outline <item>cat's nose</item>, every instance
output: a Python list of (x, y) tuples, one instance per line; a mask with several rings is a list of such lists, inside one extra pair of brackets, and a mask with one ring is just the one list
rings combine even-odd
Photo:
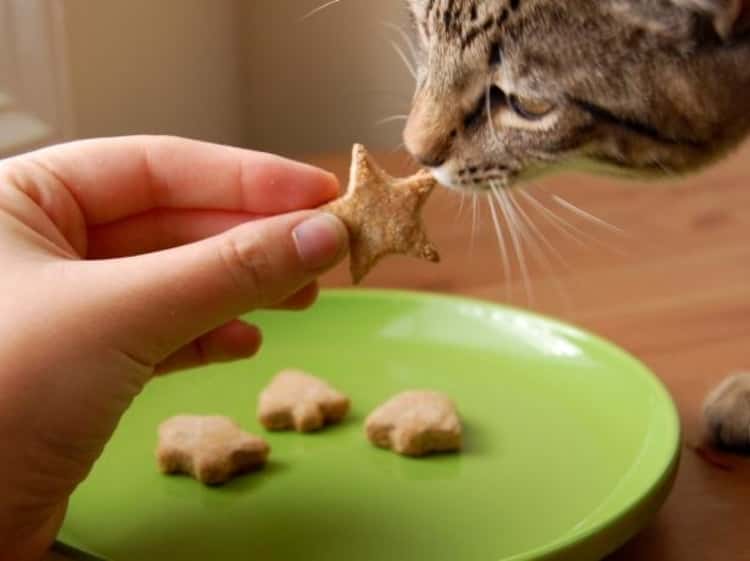
[(446, 150), (434, 153), (412, 153), (413, 156), (421, 166), (426, 167), (434, 168), (442, 166), (447, 161), (448, 157)]
[(454, 121), (450, 111), (440, 107), (434, 102), (417, 100), (407, 122), (404, 132), (404, 140), (406, 148), (421, 165), (427, 167), (440, 167), (450, 158), (452, 147), (457, 134), (457, 128), (453, 125)]

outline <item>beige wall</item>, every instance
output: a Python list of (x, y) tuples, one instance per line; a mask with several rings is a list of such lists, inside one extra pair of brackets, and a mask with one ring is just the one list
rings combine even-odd
[(324, 0), (62, 0), (65, 9), (75, 126), (78, 137), (150, 132), (176, 134), (291, 154), (347, 149), (355, 140), (386, 149), (400, 144), (400, 122), (376, 126), (378, 119), (407, 111), (413, 81), (388, 42), (398, 35), (381, 25), (383, 20), (405, 23), (403, 0), (346, 0), (303, 22), (301, 17)]
[(137, 133), (168, 133), (236, 144), (245, 143), (245, 125), (243, 121), (243, 91), (240, 43), (240, 0), (64, 0), (75, 126), (76, 135), (80, 137)]
[(249, 124), (249, 140), (254, 145), (281, 152), (312, 152), (344, 148), (357, 141), (383, 148), (393, 148), (399, 144), (402, 123), (397, 122), (376, 127), (376, 122), (388, 116), (407, 111), (414, 83), (389, 42), (398, 35), (381, 24), (387, 20), (404, 26), (406, 19), (403, 0), (345, 0), (304, 21), (299, 21), (310, 10), (323, 4), (323, 0), (252, 0), (243, 3), (245, 20), (244, 46)]

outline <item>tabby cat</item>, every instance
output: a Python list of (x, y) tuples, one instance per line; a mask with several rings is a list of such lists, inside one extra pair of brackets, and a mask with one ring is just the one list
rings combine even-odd
[[(509, 188), (539, 174), (571, 166), (640, 177), (689, 173), (722, 157), (750, 133), (750, 0), (408, 0), (418, 39), (418, 86), (404, 134), (407, 149), (445, 185), (452, 188), (485, 191), (491, 187)], [(724, 382), (707, 400), (705, 412), (711, 434), (720, 445), (750, 451), (750, 375), (739, 375)]]

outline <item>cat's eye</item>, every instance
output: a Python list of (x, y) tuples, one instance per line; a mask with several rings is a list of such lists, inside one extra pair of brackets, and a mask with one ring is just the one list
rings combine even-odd
[(527, 120), (537, 120), (543, 118), (555, 109), (555, 104), (549, 101), (512, 95), (509, 98), (509, 103), (511, 107), (518, 115)]

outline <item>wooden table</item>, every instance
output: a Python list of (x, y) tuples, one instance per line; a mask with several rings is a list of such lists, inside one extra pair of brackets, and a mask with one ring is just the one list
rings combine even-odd
[[(667, 384), (678, 404), (684, 428), (685, 449), (674, 493), (654, 523), (608, 561), (750, 561), (750, 460), (722, 456), (730, 469), (719, 469), (699, 458), (689, 447), (701, 440), (700, 404), (707, 391), (733, 369), (750, 368), (750, 144), (727, 161), (702, 175), (675, 182), (652, 184), (617, 182), (609, 179), (570, 175), (546, 179), (530, 191), (541, 203), (572, 226), (565, 226), (517, 195), (529, 215), (560, 257), (545, 246), (546, 260), (526, 242), (530, 298), (526, 295), (516, 259), (511, 274), (503, 271), (498, 243), (484, 200), (477, 230), (472, 237), (472, 203), (467, 197), (459, 214), (460, 195), (446, 191), (438, 192), (427, 205), (426, 219), (431, 235), (441, 250), (444, 262), (438, 266), (400, 258), (385, 260), (364, 285), (458, 294), (521, 306), (557, 316), (608, 338), (644, 360)], [(624, 230), (622, 235), (584, 218), (554, 200), (555, 194)], [(310, 159), (314, 163), (335, 171), (345, 183), (349, 166), (348, 154)], [(408, 171), (402, 153), (381, 156), (382, 164), (396, 175)], [(342, 266), (324, 279), (325, 287), (348, 284), (346, 269)]]

